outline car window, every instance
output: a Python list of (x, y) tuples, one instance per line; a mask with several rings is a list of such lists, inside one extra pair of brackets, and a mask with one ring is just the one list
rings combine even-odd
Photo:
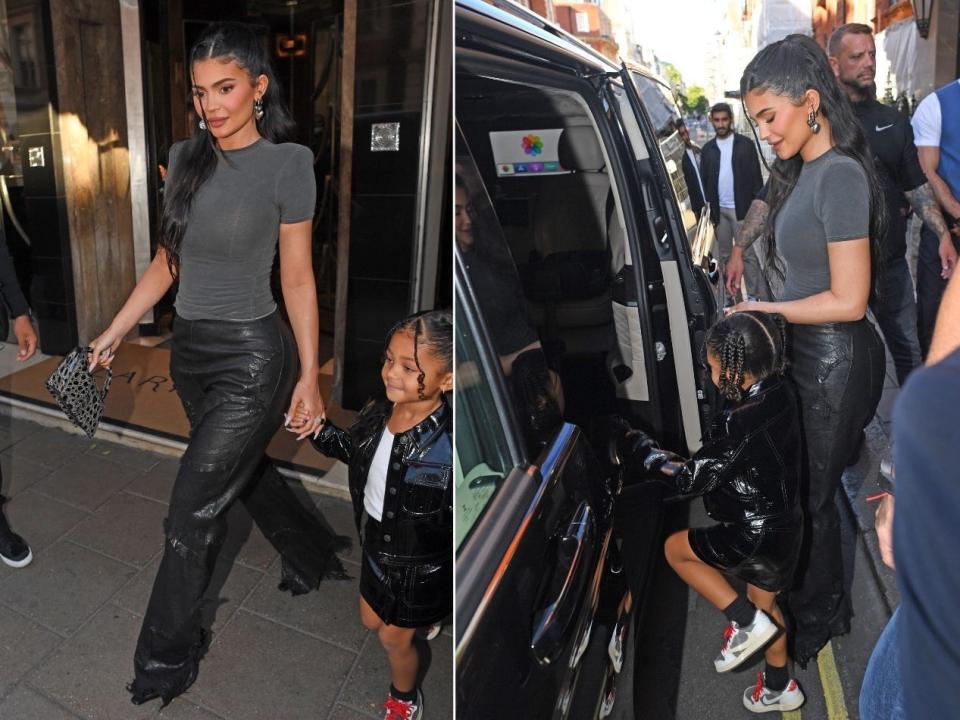
[[(455, 225), (456, 251), (464, 269), (485, 329), (485, 337), (498, 367), (491, 369), (502, 375), (507, 396), (519, 424), (520, 441), (531, 457), (535, 457), (562, 422), (558, 401), (549, 397), (551, 380), (536, 323), (531, 313), (531, 306), (502, 226), (464, 139), (458, 132), (455, 192)], [(550, 179), (565, 176), (543, 173), (542, 178)], [(527, 179), (510, 176), (511, 180), (524, 184)]]
[(661, 151), (677, 200), (682, 212), (685, 228), (689, 231), (696, 224), (696, 219), (692, 212), (689, 198), (689, 194), (682, 168), (683, 156), (685, 149), (676, 127), (682, 119), (675, 101), (667, 88), (654, 80), (640, 73), (635, 72), (631, 74), (645, 107), (650, 115)]
[[(499, 415), (490, 384), (484, 380), (480, 352), (466, 322), (457, 322), (455, 328), (455, 339), (457, 390), (455, 409), (455, 494), (456, 501), (455, 547), (459, 548), (481, 517), (513, 465), (504, 425)], [(456, 311), (458, 318), (463, 318), (465, 312), (458, 295)]]

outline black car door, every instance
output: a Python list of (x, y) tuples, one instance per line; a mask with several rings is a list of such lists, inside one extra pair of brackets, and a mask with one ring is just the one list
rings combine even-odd
[[(481, 243), (491, 255), (503, 241), (494, 222), (480, 223), (488, 203), (461, 136), (458, 140), (458, 213), (467, 213), (461, 226), (456, 257), (456, 355), (457, 361), (456, 440), (457, 569), (456, 656), (458, 718), (567, 718), (593, 625), (611, 536), (612, 492), (583, 433), (575, 426), (558, 421), (540, 426), (536, 438), (529, 431), (531, 405), (518, 398), (514, 373), (504, 374), (504, 358), (492, 340), (490, 324), (500, 321), (484, 292), (510, 296), (510, 284), (519, 282), (510, 266), (481, 261), (467, 249)], [(525, 353), (542, 353), (534, 346)]]

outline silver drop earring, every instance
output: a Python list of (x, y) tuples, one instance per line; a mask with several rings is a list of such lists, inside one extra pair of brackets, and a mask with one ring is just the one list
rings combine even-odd
[(262, 119), (264, 115), (264, 112), (262, 98), (256, 98), (254, 106), (254, 112), (256, 120), (258, 121)]
[(200, 119), (198, 126), (200, 130), (206, 130), (207, 126), (204, 119)]
[(811, 130), (813, 134), (818, 134), (821, 128), (819, 123), (816, 118), (816, 111), (811, 108), (807, 119), (807, 123)]

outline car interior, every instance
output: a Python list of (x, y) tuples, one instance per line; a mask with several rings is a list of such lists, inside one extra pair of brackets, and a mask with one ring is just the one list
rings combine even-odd
[[(629, 320), (612, 301), (612, 287), (627, 258), (626, 235), (607, 167), (608, 163), (588, 106), (576, 93), (465, 75), (458, 77), (458, 119), (502, 229), (522, 285), (528, 317), (535, 326), (551, 368), (559, 374), (563, 387), (566, 419), (587, 428), (592, 418), (616, 411), (618, 389), (635, 375), (644, 376), (643, 358), (631, 348)], [(544, 129), (557, 137), (555, 153), (562, 172), (530, 172), (504, 174), (490, 139), (492, 134), (515, 131), (538, 131)]]

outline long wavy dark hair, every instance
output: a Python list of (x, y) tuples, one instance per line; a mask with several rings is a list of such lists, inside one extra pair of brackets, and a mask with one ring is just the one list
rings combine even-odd
[[(261, 136), (274, 143), (287, 142), (293, 135), (295, 124), (282, 99), (281, 89), (271, 66), (269, 57), (255, 33), (247, 26), (234, 22), (221, 22), (207, 26), (190, 51), (191, 76), (194, 63), (209, 59), (215, 59), (225, 63), (232, 61), (249, 74), (252, 83), (262, 74), (268, 78), (268, 86), (262, 98), (263, 116), (256, 124)], [(226, 159), (212, 133), (195, 125), (192, 135), (177, 154), (175, 171), (166, 186), (163, 212), (161, 217), (159, 245), (166, 251), (171, 273), (176, 277), (179, 271), (180, 253), (194, 195), (213, 172), (219, 157)], [(206, 114), (201, 106), (204, 121)]]
[[(806, 90), (816, 90), (820, 96), (819, 114), (829, 121), (832, 142), (836, 151), (857, 161), (866, 173), (870, 198), (870, 242), (872, 277), (872, 295), (876, 297), (881, 259), (880, 244), (886, 233), (887, 218), (883, 192), (866, 138), (847, 97), (836, 79), (823, 50), (810, 37), (794, 34), (765, 47), (749, 63), (743, 73), (740, 84), (742, 103), (749, 91), (766, 91), (789, 98), (795, 104), (800, 105)], [(770, 208), (765, 234), (768, 244), (767, 265), (783, 278), (783, 269), (777, 265), (775, 248), (776, 242), (773, 230), (777, 216), (795, 186), (803, 165), (803, 159), (798, 154), (786, 160), (776, 159), (772, 165), (766, 202)], [(759, 140), (754, 129), (754, 136), (759, 150)]]

